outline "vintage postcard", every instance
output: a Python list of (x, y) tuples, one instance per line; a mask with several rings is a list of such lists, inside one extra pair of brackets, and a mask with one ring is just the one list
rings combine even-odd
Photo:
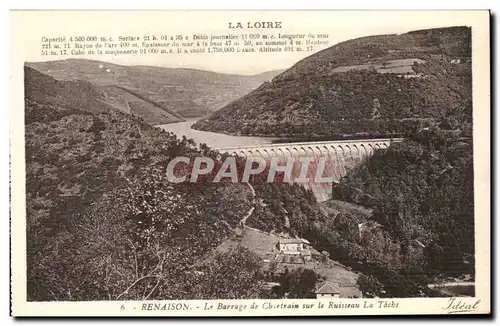
[(11, 286), (12, 316), (310, 316), (436, 314), (490, 314), (490, 13), (486, 11), (11, 11)]

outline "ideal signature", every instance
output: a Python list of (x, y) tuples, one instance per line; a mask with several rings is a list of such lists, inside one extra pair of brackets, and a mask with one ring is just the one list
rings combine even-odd
[(448, 314), (461, 313), (470, 312), (475, 311), (478, 307), (481, 301), (480, 299), (476, 299), (475, 301), (471, 301), (470, 299), (462, 298), (450, 298), (447, 305), (441, 308), (444, 310), (448, 310)]

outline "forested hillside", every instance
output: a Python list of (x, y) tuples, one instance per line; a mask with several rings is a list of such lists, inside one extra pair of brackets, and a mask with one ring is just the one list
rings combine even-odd
[(334, 189), (334, 198), (357, 203), (374, 209), (373, 220), (381, 224), (390, 234), (392, 238), (403, 244), (408, 244), (413, 240), (417, 240), (425, 246), (425, 262), (419, 266), (424, 274), (431, 275), (444, 274), (448, 276), (457, 276), (468, 273), (474, 275), (474, 178), (472, 140), (462, 139), (440, 130), (429, 130), (410, 135), (404, 142), (391, 145), (387, 150), (380, 150), (359, 167), (348, 174)]
[(247, 95), (231, 103), (208, 118), (197, 122), (193, 127), (200, 130), (247, 135), (299, 136), (322, 136), (367, 135), (376, 136), (399, 135), (427, 127), (443, 124), (462, 125), (465, 134), (470, 132), (472, 106), (471, 43), (470, 27), (452, 27), (418, 31), (397, 35), (369, 36), (340, 43), (302, 60), (286, 71)]
[[(374, 223), (367, 217), (363, 218), (351, 213), (332, 213), (328, 214), (317, 204), (311, 191), (306, 190), (298, 185), (288, 188), (287, 192), (279, 191), (276, 185), (257, 185), (253, 185), (259, 197), (264, 198), (247, 222), (248, 225), (265, 231), (286, 232), (298, 237), (308, 239), (316, 250), (326, 252), (331, 259), (339, 262), (356, 272), (361, 273), (358, 279), (358, 286), (366, 297), (405, 297), (438, 296), (426, 286), (439, 273), (432, 273), (428, 275), (421, 269), (420, 264), (426, 260), (419, 248), (415, 248), (409, 243), (404, 243), (390, 234), (390, 224), (385, 228), (373, 227)], [(366, 223), (368, 232), (360, 232), (359, 224)]]
[(331, 259), (338, 261), (358, 272), (363, 273), (358, 280), (359, 288), (368, 296), (389, 297), (440, 296), (428, 288), (427, 284), (440, 281), (448, 277), (474, 279), (475, 272), (474, 249), (474, 221), (473, 160), (471, 140), (459, 138), (448, 131), (436, 129), (415, 133), (401, 143), (394, 143), (388, 149), (376, 151), (375, 155), (353, 170), (333, 188), (333, 199), (354, 203), (370, 209), (362, 214), (356, 214), (352, 209), (341, 212), (323, 209), (316, 204), (312, 193), (298, 186), (293, 186), (286, 192), (277, 191), (277, 185), (254, 184), (258, 196), (263, 198), (248, 221), (248, 225), (265, 231), (286, 232), (309, 240), (316, 249), (328, 252)]
[[(261, 197), (254, 198), (247, 184), (227, 182), (209, 183), (220, 167), (218, 153), (202, 145), (202, 152), (188, 139), (177, 139), (174, 135), (148, 125), (137, 119), (118, 111), (94, 108), (91, 101), (81, 96), (65, 96), (66, 84), (55, 83), (65, 92), (56, 95), (58, 90), (39, 82), (48, 76), (41, 76), (26, 68), (26, 94), (30, 94), (25, 103), (27, 250), (27, 297), (31, 301), (78, 300), (175, 299), (255, 298), (267, 296), (259, 269), (261, 262), (249, 251), (241, 249), (213, 256), (212, 251), (223, 241), (232, 236), (237, 225), (255, 203), (263, 201)], [(196, 183), (173, 184), (167, 181), (166, 167), (172, 158), (179, 156), (193, 157), (206, 154), (217, 160), (215, 172)], [(278, 184), (259, 195), (287, 196), (298, 203), (304, 194), (285, 184)], [(90, 93), (74, 84), (70, 84), (73, 94)], [(260, 188), (267, 189), (270, 185), (257, 178)], [(53, 93), (57, 101), (46, 101), (46, 94)], [(301, 216), (308, 216), (309, 207), (304, 206), (304, 212), (298, 211)], [(317, 205), (308, 194), (310, 205)], [(189, 168), (183, 172), (190, 174)]]
[[(197, 184), (187, 183), (176, 185), (167, 182), (165, 168), (170, 159), (178, 155), (190, 156), (201, 155), (190, 142), (149, 126), (124, 114), (113, 111), (102, 113), (90, 101), (80, 102), (75, 98), (60, 96), (57, 102), (45, 103), (47, 91), (36, 93), (33, 88), (51, 87), (39, 82), (38, 76), (27, 69), (25, 90), (31, 95), (26, 101), (26, 151), (28, 300), (88, 300), (214, 298), (254, 297), (260, 293), (260, 283), (256, 278), (253, 255), (245, 251), (236, 251), (201, 265), (199, 259), (232, 233), (233, 229), (250, 206), (247, 186), (239, 184)], [(221, 278), (229, 275), (233, 278), (221, 288)], [(74, 91), (83, 91), (75, 85)]]

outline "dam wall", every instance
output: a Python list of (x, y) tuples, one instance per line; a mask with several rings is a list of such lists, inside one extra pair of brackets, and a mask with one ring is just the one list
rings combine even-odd
[[(302, 184), (307, 188), (311, 189), (319, 202), (326, 201), (331, 197), (332, 191), (332, 183), (320, 182), (316, 182), (316, 175), (318, 171), (322, 172), (322, 177), (332, 178), (336, 184), (351, 170), (356, 167), (368, 157), (372, 156), (376, 150), (388, 148), (392, 142), (399, 142), (403, 140), (402, 138), (397, 138), (393, 139), (374, 139), (352, 140), (331, 141), (267, 144), (227, 148), (216, 148), (219, 152), (246, 158), (253, 157), (261, 157), (269, 162), (272, 157), (278, 157), (279, 165), (284, 165), (290, 157), (293, 163), (291, 183), (294, 183), (301, 171), (302, 164), (300, 160), (301, 157), (306, 157), (310, 160), (309, 167), (307, 171), (307, 177), (309, 181)], [(325, 162), (323, 167), (319, 168), (321, 159)]]

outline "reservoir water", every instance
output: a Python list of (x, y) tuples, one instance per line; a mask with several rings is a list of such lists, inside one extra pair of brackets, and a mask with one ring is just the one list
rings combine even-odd
[(235, 136), (219, 133), (210, 132), (191, 129), (191, 126), (198, 120), (193, 119), (182, 122), (155, 126), (167, 131), (176, 134), (179, 139), (184, 135), (189, 139), (190, 138), (194, 140), (196, 144), (205, 143), (211, 148), (218, 149), (228, 147), (234, 147), (255, 145), (262, 144), (269, 144), (276, 140), (280, 139), (276, 137), (262, 137), (240, 136)]

